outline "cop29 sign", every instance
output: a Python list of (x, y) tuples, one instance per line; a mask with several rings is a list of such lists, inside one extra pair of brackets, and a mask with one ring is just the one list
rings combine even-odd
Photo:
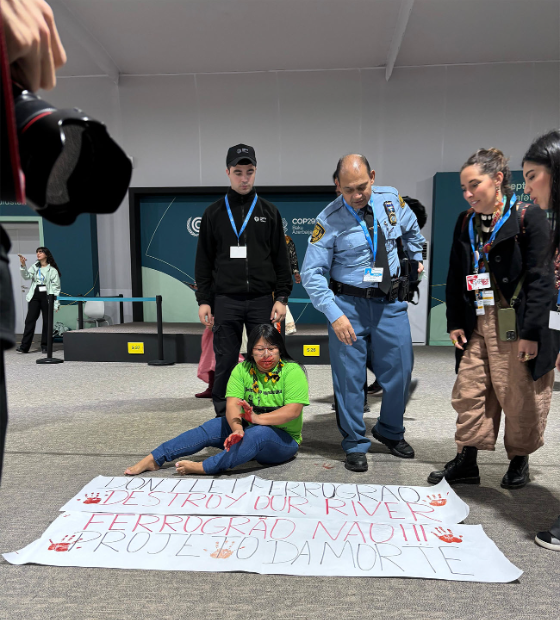
[[(150, 281), (152, 288), (157, 285), (158, 272), (176, 280), (178, 288), (194, 282), (194, 266), (199, 233), (203, 214), (206, 208), (221, 197), (221, 194), (195, 194), (157, 195), (145, 195), (140, 198), (140, 232), (141, 266), (150, 271)], [(300, 194), (294, 191), (280, 194), (267, 193), (263, 188), (258, 194), (276, 205), (281, 215), (284, 233), (294, 240), (300, 269), (301, 268), (307, 247), (308, 238), (312, 233), (317, 216), (335, 197), (335, 193), (313, 194)], [(299, 304), (291, 308), (298, 323), (323, 324), (327, 321), (322, 314), (314, 310), (311, 304)], [(301, 285), (294, 282), (292, 298), (307, 299), (307, 294)], [(167, 278), (167, 288), (171, 281)]]

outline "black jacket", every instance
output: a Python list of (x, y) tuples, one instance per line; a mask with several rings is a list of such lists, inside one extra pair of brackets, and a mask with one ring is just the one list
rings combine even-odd
[[(539, 342), (538, 356), (527, 364), (535, 381), (553, 368), (559, 349), (559, 333), (548, 329), (549, 311), (556, 307), (556, 292), (551, 261), (542, 266), (543, 253), (549, 245), (550, 228), (544, 211), (533, 205), (528, 205), (523, 218), (523, 229), (521, 233), (518, 213), (510, 216), (498, 232), (489, 254), (489, 267), (501, 292), (509, 303), (523, 272), (527, 273), (515, 308), (519, 338)], [(448, 332), (463, 328), (468, 342), (476, 326), (475, 293), (467, 291), (466, 276), (472, 273), (472, 252), (469, 236), (467, 211), (460, 214), (455, 228), (446, 287), (447, 321)], [(463, 352), (456, 348), (457, 370)]]
[[(215, 295), (230, 294), (254, 296), (272, 294), (276, 297), (289, 297), (292, 289), (292, 276), (285, 239), (281, 215), (273, 204), (259, 197), (250, 220), (240, 238), (240, 245), (247, 245), (247, 259), (230, 259), (230, 246), (238, 246), (238, 239), (233, 230), (227, 211), (224, 197), (211, 205), (205, 210), (200, 227), (195, 266), (195, 277), (198, 288), (196, 295), (198, 304), (210, 304), (212, 308)], [(241, 228), (255, 196), (255, 189), (246, 195), (241, 195), (230, 188), (227, 194), (237, 231)]]

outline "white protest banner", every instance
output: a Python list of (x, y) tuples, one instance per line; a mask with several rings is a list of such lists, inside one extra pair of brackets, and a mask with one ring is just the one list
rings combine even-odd
[(237, 479), (231, 478), (218, 479), (204, 478), (104, 477), (100, 476), (89, 483), (72, 499), (63, 506), (62, 511), (141, 513), (162, 514), (281, 516), (292, 518), (329, 518), (404, 523), (459, 523), (469, 515), (468, 505), (460, 499), (445, 480), (435, 486), (427, 487), (363, 484), (274, 481), (252, 476)]
[(314, 576), (405, 577), (503, 583), (515, 581), (523, 572), (509, 562), (479, 526), (448, 524), (436, 525), (375, 523), (333, 519), (231, 516), (214, 517), (187, 515), (119, 514), (72, 512), (62, 514), (39, 539), (18, 552), (3, 554), (6, 560), (14, 564), (34, 563), (47, 565), (159, 570), (209, 571), (214, 572), (244, 571), (265, 574), (280, 574)]

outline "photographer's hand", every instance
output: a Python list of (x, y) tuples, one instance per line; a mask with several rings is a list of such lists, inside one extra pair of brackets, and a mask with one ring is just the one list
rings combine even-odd
[(59, 37), (51, 7), (43, 0), (0, 0), (0, 7), (2, 14), (8, 59), (11, 66), (12, 78), (23, 87), (33, 92), (42, 89), (50, 90), (55, 86), (56, 82), (55, 70), (66, 63), (66, 53)]

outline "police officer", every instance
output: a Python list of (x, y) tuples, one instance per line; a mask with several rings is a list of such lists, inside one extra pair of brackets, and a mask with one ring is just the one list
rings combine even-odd
[[(363, 389), (366, 372), (367, 347), (370, 347), (373, 370), (384, 392), (380, 415), (372, 431), (373, 437), (388, 447), (393, 455), (403, 458), (414, 458), (414, 450), (404, 439), (403, 419), (413, 363), (412, 343), (406, 302), (398, 300), (400, 267), (399, 237), (408, 251), (409, 256), (418, 262), (418, 272), (422, 271), (422, 245), (424, 241), (415, 216), (393, 187), (373, 187), (375, 173), (363, 155), (348, 155), (339, 160), (336, 177), (341, 194), (318, 215), (314, 231), (310, 238), (301, 274), (303, 284), (315, 308), (324, 313), (329, 322), (329, 346), (335, 394), (338, 403), (337, 422), (343, 438), (342, 446), (346, 454), (345, 468), (354, 471), (366, 471), (368, 467), (366, 455), (370, 445), (363, 417)], [(325, 276), (328, 271), (331, 276), (330, 288)]]
[(206, 327), (213, 326), (216, 363), (212, 396), (217, 418), (225, 416), (226, 403), (225, 394), (231, 371), (238, 362), (244, 324), (249, 334), (256, 325), (284, 320), (289, 296), (292, 289), (292, 277), (281, 217), (275, 206), (257, 195), (254, 186), (256, 174), (256, 156), (253, 147), (239, 143), (229, 149), (226, 158), (227, 173), (231, 186), (226, 196), (209, 206), (204, 212), (200, 227), (195, 266), (195, 277), (198, 289), (196, 295), (199, 306), (199, 319)]

